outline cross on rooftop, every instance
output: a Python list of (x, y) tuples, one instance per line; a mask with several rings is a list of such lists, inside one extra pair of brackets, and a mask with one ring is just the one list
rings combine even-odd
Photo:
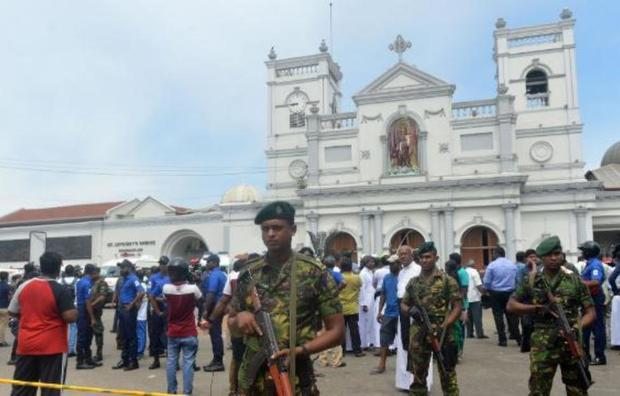
[(406, 40), (399, 34), (396, 38), (394, 42), (389, 45), (389, 50), (397, 53), (399, 58), (399, 62), (402, 62), (403, 53), (412, 46), (411, 42)]

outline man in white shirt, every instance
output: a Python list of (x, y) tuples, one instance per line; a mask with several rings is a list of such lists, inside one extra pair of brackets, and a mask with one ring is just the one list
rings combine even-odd
[[(380, 312), (378, 311), (379, 305), (380, 295), (383, 283), (383, 280), (386, 275), (390, 273), (390, 266), (385, 263), (383, 258), (377, 258), (376, 265), (373, 275), (373, 285), (375, 289), (374, 310), (373, 318), (376, 318)], [(376, 346), (380, 345), (380, 330), (381, 326), (375, 326), (374, 345)], [(379, 354), (379, 350), (375, 353)]]
[[(398, 250), (398, 260), (401, 264), (401, 269), (398, 276), (398, 284), (397, 295), (400, 304), (400, 300), (404, 297), (406, 287), (410, 279), (418, 276), (421, 271), (421, 266), (414, 262), (413, 255), (413, 251), (411, 247), (403, 244)], [(400, 321), (401, 339), (404, 351), (409, 351), (409, 335), (410, 319), (408, 314), (403, 314), (401, 311), (400, 316)]]
[(375, 267), (375, 258), (371, 256), (364, 256), (361, 261), (362, 269), (359, 275), (362, 282), (359, 298), (359, 326), (361, 343), (361, 347), (364, 349), (377, 345), (374, 342), (375, 327), (376, 321), (374, 314), (374, 306), (375, 288), (373, 284), (373, 271)]
[(467, 264), (466, 270), (469, 277), (469, 282), (467, 296), (469, 303), (469, 307), (467, 311), (468, 318), (467, 325), (467, 338), (474, 338), (474, 326), (475, 328), (476, 337), (480, 339), (487, 338), (489, 336), (484, 335), (482, 319), (482, 314), (481, 295), (485, 292), (479, 273), (475, 268), (475, 264), (474, 260), (469, 260)]

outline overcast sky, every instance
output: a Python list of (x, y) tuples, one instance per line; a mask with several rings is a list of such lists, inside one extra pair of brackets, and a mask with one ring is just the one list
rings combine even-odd
[[(265, 179), (266, 74), (264, 61), (271, 45), (281, 58), (316, 53), (321, 39), (329, 39), (329, 0), (138, 1), (134, 0), (4, 1), (0, 3), (0, 215), (20, 208), (129, 199), (151, 195), (168, 203), (196, 208), (215, 203), (226, 189), (238, 183), (254, 184), (264, 191)], [(501, 16), (513, 27), (557, 21), (562, 8), (570, 7), (576, 19), (578, 82), (584, 130), (584, 158), (588, 168), (597, 167), (606, 148), (620, 138), (620, 72), (620, 34), (617, 29), (620, 7), (616, 1), (511, 1), (333, 0), (333, 55), (344, 73), (343, 87), (344, 110), (354, 110), (350, 97), (397, 61), (387, 46), (399, 32), (414, 44), (404, 60), (457, 86), (455, 100), (492, 98), (495, 94), (494, 67), (492, 56), (494, 21)], [(203, 176), (180, 176), (199, 171)]]

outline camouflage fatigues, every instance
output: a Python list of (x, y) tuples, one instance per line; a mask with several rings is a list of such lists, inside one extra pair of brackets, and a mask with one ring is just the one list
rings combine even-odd
[[(239, 275), (237, 286), (231, 304), (233, 311), (253, 311), (250, 295), (253, 286), (255, 285), (261, 302), (262, 308), (271, 315), (274, 328), (281, 349), (289, 348), (289, 298), (291, 261), (296, 259), (297, 287), (297, 345), (302, 345), (315, 337), (317, 319), (343, 312), (338, 298), (336, 285), (333, 277), (322, 264), (303, 255), (293, 253), (290, 259), (282, 265), (268, 265), (263, 257), (246, 263)], [(271, 395), (276, 393), (271, 389), (271, 381), (266, 381), (266, 365), (259, 371), (255, 379), (247, 377), (249, 365), (255, 355), (261, 348), (260, 338), (254, 336), (244, 336), (246, 348), (239, 370), (239, 387), (243, 395)], [(301, 394), (301, 388), (307, 389), (313, 396), (318, 394), (312, 370), (312, 362), (305, 357), (296, 361), (297, 375), (297, 394)]]
[[(587, 389), (580, 383), (576, 359), (572, 357), (569, 350), (559, 332), (555, 317), (549, 314), (532, 314), (534, 328), (531, 338), (529, 390), (531, 396), (541, 396), (550, 394), (554, 376), (558, 365), (560, 365), (562, 380), (566, 387), (567, 395), (575, 396), (580, 395), (587, 395)], [(577, 275), (560, 270), (555, 278), (546, 282), (544, 273), (537, 273), (532, 283), (526, 278), (515, 291), (512, 297), (520, 302), (543, 305), (548, 304), (547, 291), (547, 284), (553, 295), (559, 299), (558, 303), (564, 308), (569, 323), (576, 328), (579, 316), (579, 307), (584, 309), (594, 305), (587, 288), (581, 281)]]
[(103, 346), (103, 341), (104, 327), (101, 319), (103, 312), (103, 308), (108, 298), (109, 288), (107, 284), (103, 278), (99, 278), (96, 283), (92, 286), (91, 291), (91, 301), (93, 301), (102, 295), (104, 297), (103, 301), (99, 303), (95, 306), (93, 306), (93, 312), (95, 319), (95, 325), (92, 327), (95, 340), (97, 347), (100, 348)]
[[(441, 271), (436, 270), (430, 278), (426, 279), (421, 276), (416, 277), (410, 280), (406, 287), (402, 302), (410, 307), (416, 306), (414, 295), (427, 312), (436, 334), (440, 335), (442, 324), (450, 312), (454, 303), (461, 301), (461, 297), (456, 280)], [(410, 388), (410, 395), (426, 396), (428, 394), (426, 382), (432, 350), (430, 340), (422, 324), (413, 321), (410, 330), (409, 352), (413, 368), (414, 380)], [(441, 384), (444, 395), (458, 395), (459, 393), (455, 368), (457, 353), (457, 347), (454, 335), (454, 324), (447, 329), (442, 350), (446, 363), (446, 374), (441, 376)]]

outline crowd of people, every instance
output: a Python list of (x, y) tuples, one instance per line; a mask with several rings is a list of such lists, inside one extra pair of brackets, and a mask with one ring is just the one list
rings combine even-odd
[[(16, 364), (14, 379), (58, 383), (64, 381), (67, 354), (75, 357), (76, 370), (92, 370), (103, 366), (104, 327), (102, 317), (104, 305), (114, 306), (113, 328), (121, 358), (111, 369), (127, 371), (138, 369), (140, 360), (148, 353), (150, 371), (161, 368), (160, 358), (166, 357), (167, 393), (178, 393), (177, 371), (182, 370), (182, 394), (192, 394), (194, 372), (201, 370), (196, 361), (198, 328), (209, 333), (213, 358), (201, 368), (208, 373), (229, 370), (230, 395), (276, 394), (266, 370), (267, 363), (283, 359), (294, 362), (290, 383), (307, 394), (317, 394), (313, 363), (338, 368), (346, 366), (346, 354), (358, 359), (370, 353), (379, 359), (371, 375), (385, 374), (389, 356), (396, 355), (397, 387), (410, 390), (411, 395), (427, 395), (430, 358), (434, 351), (433, 337), (437, 336), (444, 360), (440, 362), (440, 382), (445, 395), (458, 395), (456, 367), (463, 355), (466, 338), (489, 339), (482, 324), (485, 308), (491, 308), (499, 347), (505, 347), (511, 339), (530, 355), (531, 371), (530, 394), (549, 394), (558, 364), (569, 394), (586, 395), (588, 386), (576, 376), (576, 358), (566, 353), (564, 344), (548, 334), (557, 334), (549, 304), (562, 303), (569, 321), (579, 335), (588, 365), (606, 365), (606, 316), (611, 305), (611, 348), (620, 348), (620, 296), (616, 282), (620, 274), (620, 245), (615, 248), (610, 269), (600, 260), (601, 248), (591, 240), (580, 245), (583, 259), (574, 266), (566, 261), (558, 237), (547, 238), (535, 249), (517, 253), (513, 262), (500, 246), (493, 250), (493, 260), (486, 266), (468, 259), (466, 264), (459, 253), (453, 253), (440, 265), (435, 243), (428, 241), (414, 248), (403, 244), (391, 255), (361, 257), (358, 265), (352, 253), (329, 252), (319, 257), (309, 246), (293, 253), (290, 240), (295, 233), (294, 210), (287, 202), (274, 202), (261, 210), (254, 221), (260, 226), (267, 253), (238, 255), (228, 273), (221, 268), (218, 255), (208, 255), (205, 266), (192, 265), (181, 258), (160, 257), (158, 266), (139, 270), (127, 259), (119, 263), (120, 276), (113, 289), (108, 286), (94, 263), (78, 268), (62, 265), (62, 256), (48, 251), (40, 258), (38, 267), (31, 263), (24, 266), (24, 275), (10, 279), (7, 272), (0, 272), (0, 346), (8, 346), (5, 335), (7, 324), (15, 336), (10, 364)], [(255, 317), (260, 311), (268, 312), (278, 338), (279, 352), (274, 356), (262, 356), (264, 330)], [(222, 324), (227, 314), (232, 356), (229, 365), (225, 368)], [(37, 388), (15, 385), (12, 395), (34, 395)], [(594, 351), (591, 355), (590, 335), (594, 335)], [(55, 390), (47, 390), (42, 394), (57, 395)], [(90, 351), (94, 338), (96, 351)]]

